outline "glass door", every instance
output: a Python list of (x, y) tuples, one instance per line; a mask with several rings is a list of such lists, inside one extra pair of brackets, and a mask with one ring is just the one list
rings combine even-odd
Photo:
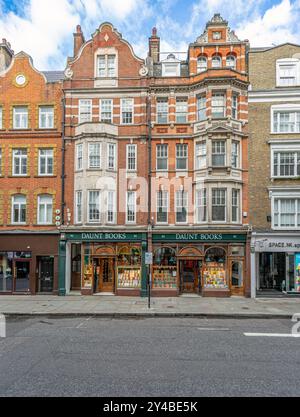
[(39, 275), (39, 292), (53, 292), (53, 288), (54, 266), (54, 259), (49, 257), (44, 257), (39, 259), (38, 263)]
[(0, 252), (0, 293), (12, 292), (13, 288), (13, 253), (11, 252)]
[(30, 263), (29, 261), (21, 260), (17, 260), (15, 261), (14, 272), (14, 290), (15, 292), (19, 292), (28, 293), (30, 290)]
[(95, 258), (94, 261), (94, 292), (96, 293), (105, 292), (109, 292), (114, 293), (115, 275), (115, 258)]

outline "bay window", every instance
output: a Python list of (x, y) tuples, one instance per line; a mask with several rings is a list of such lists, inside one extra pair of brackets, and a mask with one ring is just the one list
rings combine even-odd
[(232, 222), (234, 222), (236, 223), (240, 221), (240, 216), (239, 214), (240, 210), (239, 205), (240, 207), (240, 191), (237, 189), (232, 189)]
[(76, 223), (82, 223), (82, 191), (77, 191), (76, 193), (76, 197), (75, 211), (76, 209), (75, 219)]
[(239, 168), (239, 160), (240, 146), (239, 142), (236, 141), (232, 141), (231, 150), (231, 158), (232, 168)]
[(100, 221), (100, 191), (89, 191), (88, 194), (88, 221), (91, 223), (99, 223)]
[(226, 141), (222, 140), (213, 140), (212, 143), (212, 166), (217, 167), (221, 167), (226, 165)]
[(196, 191), (196, 222), (198, 223), (202, 223), (207, 221), (207, 191), (204, 187), (203, 189), (199, 190)]
[(101, 165), (101, 144), (99, 143), (90, 143), (88, 144), (89, 162), (89, 169), (100, 169)]
[(115, 206), (115, 191), (108, 191), (107, 196), (107, 223), (114, 223), (115, 221), (115, 215), (116, 211)]
[(107, 151), (108, 157), (108, 169), (111, 170), (115, 170), (116, 168), (116, 144), (112, 143), (109, 143), (108, 146), (108, 153)]
[(225, 116), (225, 94), (223, 93), (213, 93), (212, 98), (212, 118), (224, 118)]
[(219, 222), (225, 222), (226, 220), (226, 190), (224, 189), (213, 189), (212, 192), (212, 221)]
[(201, 169), (206, 167), (206, 162), (207, 152), (206, 145), (206, 141), (196, 142), (196, 169)]

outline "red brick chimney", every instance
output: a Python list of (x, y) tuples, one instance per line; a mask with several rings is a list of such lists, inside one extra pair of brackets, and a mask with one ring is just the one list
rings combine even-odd
[(74, 38), (74, 57), (76, 57), (77, 56), (79, 51), (81, 47), (84, 43), (85, 41), (83, 33), (80, 25), (77, 25), (76, 31), (77, 32), (73, 34)]
[(160, 56), (160, 39), (157, 35), (157, 30), (155, 26), (152, 30), (152, 35), (149, 39), (149, 55), (153, 60), (154, 64), (155, 63), (159, 62)]

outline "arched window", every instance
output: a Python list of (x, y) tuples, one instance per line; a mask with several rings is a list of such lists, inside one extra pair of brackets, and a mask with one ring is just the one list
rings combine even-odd
[(39, 196), (38, 197), (38, 224), (52, 224), (53, 222), (53, 197), (50, 195), (41, 195)]
[(197, 73), (199, 73), (203, 72), (207, 70), (207, 60), (205, 56), (200, 56), (199, 58), (198, 56), (197, 65)]
[(27, 196), (19, 194), (21, 195), (14, 195), (12, 198), (12, 223), (17, 224), (25, 224), (26, 222), (26, 197)]
[(165, 266), (176, 266), (177, 261), (176, 260), (176, 254), (175, 249), (174, 249), (167, 247), (157, 249), (154, 253), (154, 265)]
[(232, 69), (236, 69), (236, 60), (235, 56), (232, 55), (228, 55), (226, 58), (226, 67), (228, 67)]
[(213, 55), (212, 62), (212, 68), (221, 68), (221, 65), (222, 61), (220, 56), (219, 55), (215, 55), (214, 57)]

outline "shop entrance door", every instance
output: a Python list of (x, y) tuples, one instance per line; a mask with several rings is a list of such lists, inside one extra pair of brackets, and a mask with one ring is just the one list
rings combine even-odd
[(260, 286), (260, 290), (266, 290), (281, 291), (285, 289), (286, 283), (286, 253), (265, 253), (260, 253), (259, 260), (259, 272)]
[(39, 277), (38, 281), (39, 285), (38, 291), (43, 293), (46, 292), (48, 293), (53, 292), (53, 288), (54, 266), (54, 259), (49, 257), (41, 257), (43, 258), (39, 258), (38, 263)]
[(94, 293), (114, 293), (115, 275), (115, 258), (95, 258), (94, 261)]
[(16, 260), (18, 261), (15, 261), (14, 274), (14, 290), (15, 292), (19, 292), (26, 293), (30, 291), (30, 262), (28, 261), (23, 261), (25, 260), (20, 261)]
[(196, 293), (200, 292), (200, 287), (201, 279), (200, 275), (201, 267), (199, 261), (191, 260), (180, 260), (180, 269), (181, 291), (183, 293)]

